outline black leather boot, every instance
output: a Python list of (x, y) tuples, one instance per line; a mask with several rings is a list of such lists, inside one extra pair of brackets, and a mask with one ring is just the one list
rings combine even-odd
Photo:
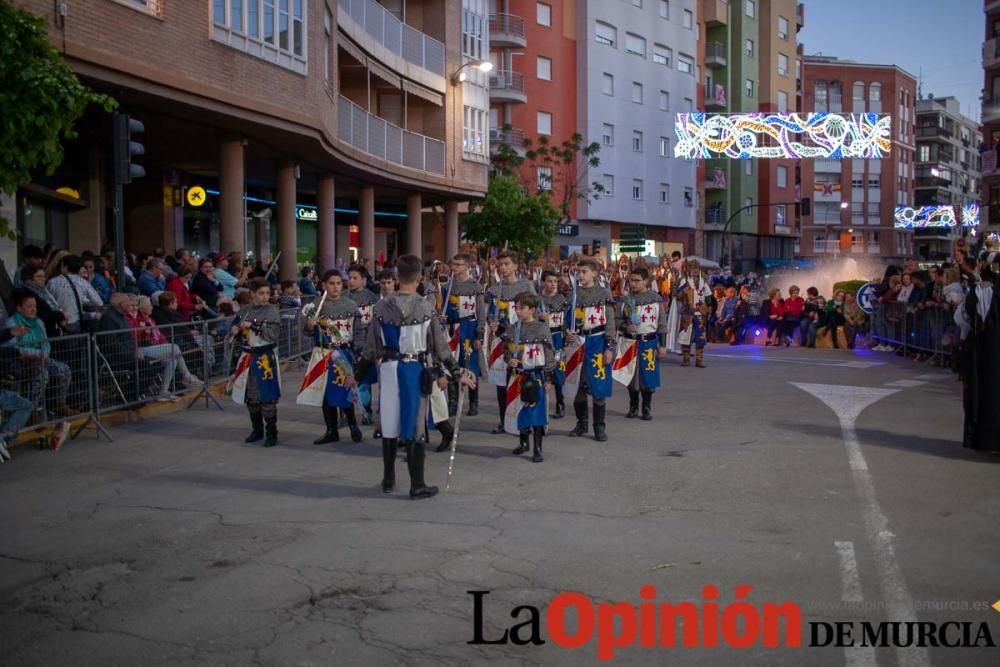
[(442, 441), (436, 449), (435, 451), (440, 453), (450, 449), (454, 436), (454, 428), (450, 422), (446, 420), (435, 425), (437, 430), (442, 434)]
[(470, 389), (468, 395), (469, 402), (467, 416), (477, 416), (479, 411), (479, 406), (478, 385), (476, 389)]
[(265, 419), (265, 438), (264, 447), (274, 447), (277, 443), (277, 429), (276, 425), (277, 421), (276, 414)]
[(575, 400), (573, 404), (577, 421), (576, 426), (568, 433), (569, 437), (579, 437), (587, 434), (588, 430), (588, 405), (586, 395), (584, 395), (582, 402)]
[(605, 420), (606, 404), (594, 404), (594, 417), (593, 422), (595, 440), (602, 442), (606, 441), (607, 437), (605, 427)]
[(532, 462), (544, 462), (543, 449), (544, 427), (534, 427), (533, 432), (533, 451)]
[(644, 390), (641, 392), (642, 398), (642, 406), (641, 419), (645, 421), (652, 421), (651, 408), (652, 391), (648, 390)]
[(625, 417), (630, 419), (638, 417), (639, 405), (639, 392), (631, 388), (628, 389), (629, 401), (629, 409), (625, 416)]
[(501, 434), (505, 433), (504, 424), (504, 419), (506, 403), (506, 386), (497, 386), (497, 399), (498, 403), (500, 420), (498, 425), (490, 432), (493, 434)]
[(555, 419), (560, 419), (565, 417), (565, 407), (564, 396), (562, 391), (562, 387), (557, 385), (555, 388), (555, 412), (552, 417)]
[(262, 413), (258, 411), (259, 412), (250, 412), (249, 414), (252, 426), (252, 431), (245, 439), (245, 443), (252, 443), (261, 440), (264, 436), (264, 426)]
[(361, 430), (358, 425), (356, 415), (353, 407), (349, 408), (343, 408), (342, 411), (348, 427), (350, 431), (352, 441), (356, 443), (362, 441), (363, 435)]
[(409, 494), (411, 498), (419, 499), (432, 497), (438, 493), (438, 487), (434, 486), (426, 486), (424, 479), (424, 467), (425, 453), (424, 444), (419, 441), (410, 441), (407, 444), (409, 454), (407, 463), (411, 481), (411, 486)]
[(524, 430), (519, 433), (519, 444), (512, 452), (513, 455), (520, 455), (528, 451), (529, 447), (529, 438), (530, 430)]
[(339, 441), (337, 409), (323, 404), (322, 411), (326, 429), (325, 433), (320, 437), (313, 441), (313, 445), (320, 445)]
[(382, 489), (384, 493), (392, 493), (395, 483), (395, 461), (397, 456), (398, 442), (396, 439), (382, 439), (382, 447), (384, 470), (382, 485)]

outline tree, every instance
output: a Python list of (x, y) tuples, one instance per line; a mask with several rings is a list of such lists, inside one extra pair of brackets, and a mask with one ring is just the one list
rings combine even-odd
[[(117, 105), (111, 97), (95, 93), (82, 84), (57, 51), (49, 42), (45, 20), (13, 6), (8, 0), (0, 0), (0, 191), (12, 193), (38, 169), (52, 174), (63, 160), (63, 141), (76, 137), (75, 126), (89, 104), (99, 104), (108, 112)], [(6, 235), (13, 240), (17, 236), (10, 223), (0, 216), (0, 236)]]
[(548, 192), (543, 191), (529, 194), (515, 176), (508, 174), (497, 174), (491, 178), (485, 198), (473, 204), (469, 213), (463, 216), (463, 233), (467, 240), (486, 246), (505, 247), (518, 252), (539, 253), (548, 245), (555, 234), (560, 212), (552, 203)]

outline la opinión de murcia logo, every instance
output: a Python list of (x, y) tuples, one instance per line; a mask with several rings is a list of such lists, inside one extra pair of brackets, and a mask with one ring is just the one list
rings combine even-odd
[[(722, 646), (743, 649), (757, 646), (774, 649), (803, 647), (804, 636), (801, 606), (793, 601), (765, 602), (757, 606), (747, 601), (752, 585), (736, 585), (732, 602), (719, 604), (719, 587), (710, 584), (702, 588), (703, 601), (658, 602), (656, 589), (650, 584), (639, 589), (640, 602), (596, 602), (580, 592), (565, 592), (554, 597), (544, 610), (544, 627), (549, 641), (562, 648), (577, 649), (596, 642), (598, 660), (614, 660), (616, 650), (637, 645), (642, 648), (714, 648)], [(809, 647), (842, 647), (859, 646), (882, 647), (995, 647), (988, 624), (967, 622), (870, 622), (809, 622)], [(484, 628), (485, 600), (490, 590), (468, 590), (473, 599), (473, 637), (469, 645), (543, 645), (542, 614), (534, 605), (520, 605), (511, 610), (509, 617), (518, 622), (504, 629), (502, 634), (487, 638)]]

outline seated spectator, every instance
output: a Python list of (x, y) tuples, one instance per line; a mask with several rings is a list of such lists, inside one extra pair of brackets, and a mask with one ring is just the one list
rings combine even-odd
[[(796, 285), (789, 286), (789, 296), (784, 301), (784, 330), (781, 335), (786, 341), (786, 346), (789, 346), (794, 340), (794, 334), (796, 329), (800, 329), (800, 325), (805, 305), (805, 301), (800, 295), (800, 288)], [(800, 345), (802, 342), (800, 332)]]
[(101, 298), (104, 305), (109, 303), (110, 297), (114, 290), (112, 283), (104, 274), (103, 260), (99, 258), (95, 258), (83, 259), (83, 268), (87, 273), (86, 277), (88, 281)]
[(297, 283), (291, 280), (285, 280), (280, 283), (281, 292), (278, 299), (279, 308), (283, 310), (288, 309), (297, 309), (301, 308), (301, 294)]
[(36, 245), (25, 245), (22, 250), (23, 263), (14, 274), (13, 283), (13, 287), (17, 288), (22, 286), (22, 278), (25, 268), (30, 267), (44, 269), (46, 265), (46, 260), (47, 256), (44, 250)]
[(65, 330), (66, 318), (55, 298), (47, 288), (44, 269), (32, 266), (26, 266), (22, 271), (22, 286), (30, 291), (35, 295), (39, 318), (44, 323), (47, 335), (50, 338), (58, 336)]
[(34, 293), (24, 287), (15, 290), (13, 297), (16, 311), (4, 324), (5, 329), (24, 327), (24, 334), (13, 339), (4, 344), (13, 346), (19, 351), (21, 361), (28, 374), (29, 385), (26, 397), (36, 406), (45, 409), (47, 395), (51, 389), (53, 396), (54, 412), (61, 416), (74, 414), (66, 403), (71, 377), (70, 369), (67, 365), (50, 357), (51, 349), (44, 325), (37, 315), (37, 302)]
[(249, 271), (248, 267), (237, 266), (232, 273), (228, 270), (231, 265), (229, 256), (221, 253), (217, 253), (212, 257), (214, 265), (214, 276), (221, 289), (222, 296), (231, 299), (235, 298), (236, 289), (243, 286), (245, 284)]
[(780, 296), (781, 290), (777, 288), (772, 288), (768, 293), (768, 300), (761, 309), (762, 316), (766, 316), (767, 341), (765, 343), (766, 346), (776, 346), (780, 345), (780, 338), (784, 329), (784, 312), (783, 301)]
[(157, 292), (164, 292), (167, 288), (166, 278), (164, 278), (161, 261), (155, 258), (151, 258), (146, 261), (145, 266), (138, 280), (138, 289), (140, 294), (150, 297)]
[(849, 349), (854, 349), (856, 338), (863, 325), (866, 316), (864, 312), (857, 303), (855, 294), (848, 292), (846, 298), (844, 309), (844, 325), (845, 335)]
[[(14, 391), (4, 389), (0, 391), (0, 412), (3, 419), (0, 425), (0, 462), (10, 460), (11, 456), (7, 446), (13, 443), (18, 433), (27, 423), (34, 409), (34, 405), (30, 401)], [(27, 334), (27, 327), (0, 328), (0, 376), (16, 378), (20, 378), (24, 375), (20, 362), (20, 355), (16, 348), (1, 345), (15, 338)]]
[(47, 284), (47, 288), (59, 305), (59, 310), (66, 315), (66, 332), (71, 333), (78, 333), (92, 331), (103, 310), (104, 303), (100, 296), (88, 281), (79, 275), (83, 267), (81, 258), (74, 255), (66, 255), (62, 262), (63, 274), (50, 279)]
[(191, 293), (188, 288), (188, 284), (191, 278), (192, 272), (191, 267), (186, 264), (180, 264), (178, 270), (178, 274), (168, 283), (167, 288), (170, 292), (174, 293), (177, 299), (177, 306), (183, 320), (190, 321), (194, 313), (204, 311), (205, 306), (201, 299)]
[[(204, 258), (198, 262), (198, 271), (194, 274), (189, 288), (191, 293), (199, 297), (208, 309), (215, 312), (221, 292), (221, 287), (214, 277), (214, 265), (212, 260), (208, 258)], [(206, 314), (210, 317), (214, 317), (214, 312)]]
[(738, 299), (736, 295), (736, 291), (734, 287), (727, 287), (719, 309), (717, 328), (718, 332), (718, 338), (720, 342), (733, 341), (735, 336), (734, 328), (735, 320), (738, 304)]
[(807, 298), (803, 308), (803, 315), (800, 321), (800, 339), (803, 346), (814, 348), (818, 329), (825, 327), (826, 311), (826, 302), (816, 287), (808, 287), (807, 292)]
[[(202, 349), (207, 344), (206, 354), (208, 367), (212, 366), (214, 362), (214, 349), (212, 345), (212, 332), (209, 332), (209, 341), (204, 340), (205, 333), (197, 328), (192, 327), (174, 326), (182, 324), (183, 320), (178, 310), (176, 294), (170, 292), (161, 292), (157, 298), (157, 304), (152, 310), (151, 316), (153, 320), (162, 330), (168, 341), (178, 345), (184, 353)], [(204, 372), (203, 364), (196, 361), (190, 364)], [(230, 304), (223, 304), (220, 309), (231, 308)]]
[(306, 266), (301, 269), (301, 278), (298, 284), (302, 296), (313, 297), (318, 294), (313, 278), (314, 271), (311, 266)]
[(744, 342), (746, 330), (753, 325), (753, 317), (751, 307), (751, 302), (754, 298), (748, 285), (741, 285), (739, 292), (736, 309), (734, 316), (734, 335), (729, 345), (738, 345)]
[(837, 290), (834, 295), (834, 298), (826, 304), (827, 316), (825, 326), (831, 332), (833, 347), (839, 349), (839, 341), (837, 333), (838, 327), (845, 325), (846, 321), (845, 313), (846, 301), (846, 292), (843, 290)]
[(139, 351), (146, 360), (162, 362), (162, 369), (160, 395), (164, 396), (169, 393), (170, 385), (174, 377), (175, 371), (179, 371), (182, 383), (191, 386), (201, 384), (201, 380), (190, 372), (178, 344), (170, 343), (150, 316), (153, 309), (149, 296), (137, 296), (129, 300), (129, 314), (126, 316), (131, 327), (136, 330), (136, 340)]

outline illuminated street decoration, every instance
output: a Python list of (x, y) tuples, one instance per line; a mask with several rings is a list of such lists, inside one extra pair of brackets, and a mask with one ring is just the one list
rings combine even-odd
[[(896, 208), (894, 227), (900, 229), (955, 227), (957, 223), (954, 207), (949, 205), (932, 205), (917, 208), (901, 206)], [(963, 206), (961, 219), (963, 227), (979, 227), (979, 203), (970, 203)]]
[(980, 214), (980, 206), (976, 201), (963, 206), (962, 215), (962, 227), (977, 227), (980, 223), (979, 212)]
[(874, 113), (850, 114), (816, 113), (801, 114), (790, 113), (709, 114), (702, 112), (676, 114), (675, 131), (678, 138), (673, 156), (688, 159), (705, 159), (723, 157), (738, 159), (762, 158), (769, 159), (797, 159), (804, 158), (827, 159), (857, 158), (880, 159), (888, 155), (891, 145), (891, 116)]

